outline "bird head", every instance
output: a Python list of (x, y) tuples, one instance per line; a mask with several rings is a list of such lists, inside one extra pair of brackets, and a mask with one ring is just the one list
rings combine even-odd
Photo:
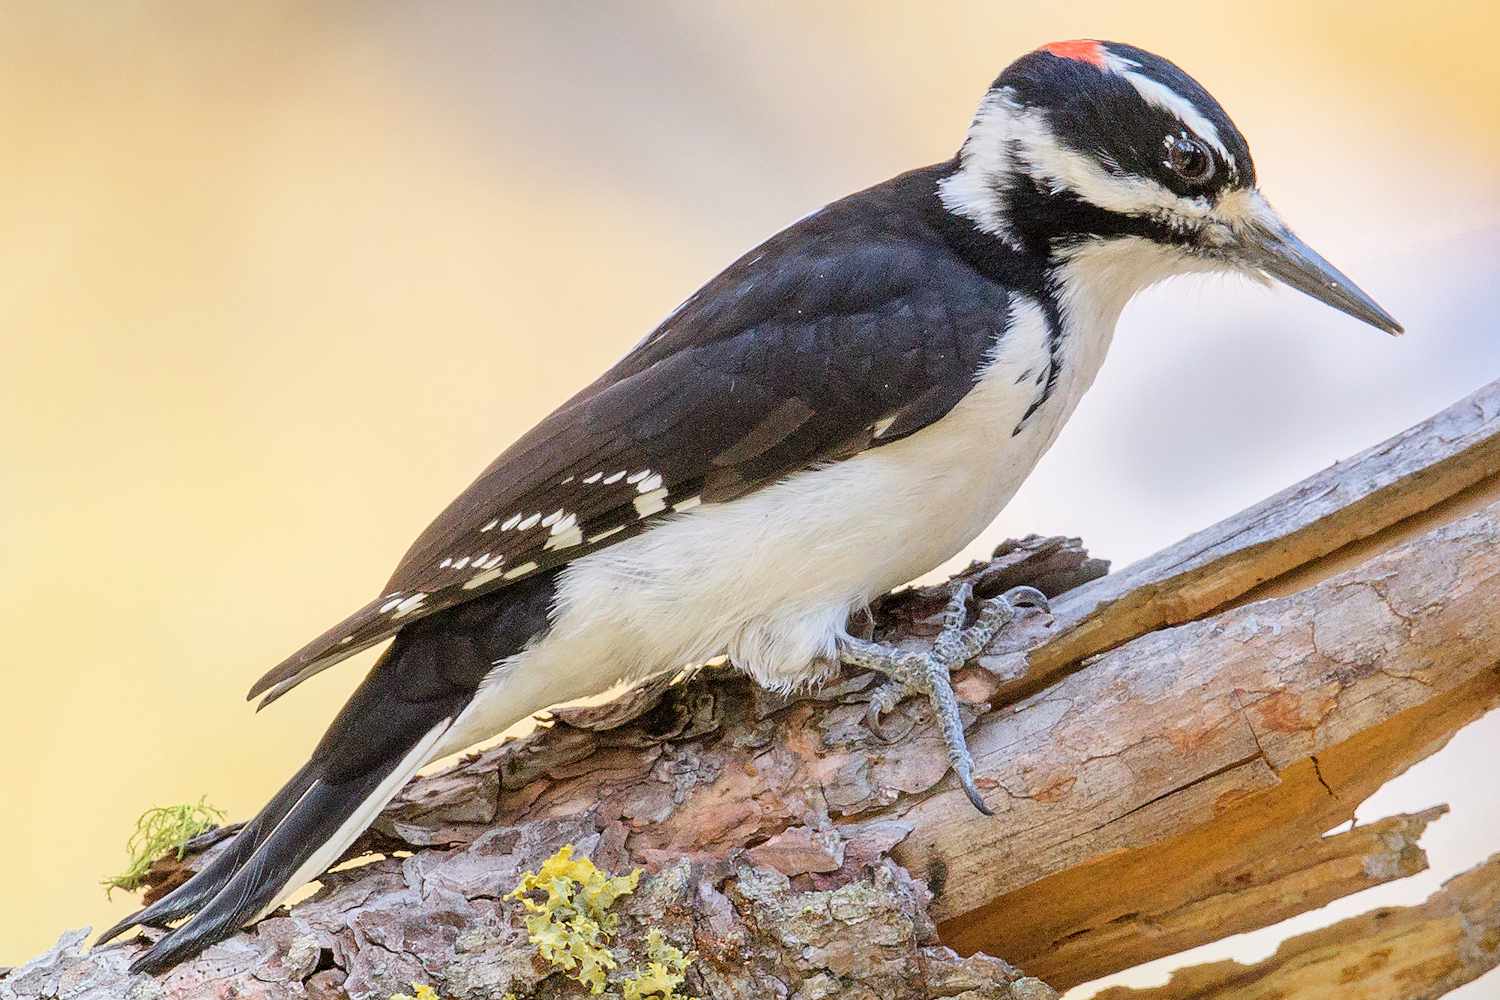
[(1057, 268), (1071, 263), (1101, 272), (1125, 294), (1169, 275), (1199, 271), (1235, 271), (1260, 279), (1275, 279), (1382, 330), (1398, 335), (1403, 328), (1363, 291), (1295, 235), (1260, 193), (1248, 144), (1222, 107), (1203, 87), (1171, 62), (1135, 47), (1111, 42), (1078, 40), (1048, 44), (1009, 65), (987, 92), (969, 129), (954, 172), (941, 183), (943, 205), (1019, 252), (1035, 255)]

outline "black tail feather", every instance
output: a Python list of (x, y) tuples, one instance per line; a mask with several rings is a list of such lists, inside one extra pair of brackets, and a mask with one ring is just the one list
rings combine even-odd
[(399, 762), (383, 771), (338, 787), (314, 780), (287, 815), (271, 829), (249, 857), (208, 889), (193, 893), (194, 919), (164, 937), (131, 964), (131, 973), (158, 973), (231, 934), (273, 903), (290, 885), (303, 865), (333, 840), (344, 823), (360, 809)]
[(311, 762), (301, 769), (252, 820), (237, 833), (231, 843), (186, 882), (155, 902), (122, 920), (99, 936), (95, 945), (104, 944), (137, 925), (164, 925), (197, 912), (224, 886), (289, 811), (314, 780), (313, 766)]
[(130, 971), (159, 973), (231, 934), (331, 867), (417, 768), (428, 759), (494, 666), (519, 652), (547, 627), (556, 573), (546, 573), (416, 622), (401, 631), (336, 717), (308, 762), (237, 835), (232, 843), (182, 886), (105, 932), (100, 944), (139, 924), (162, 925), (191, 916), (137, 958)]

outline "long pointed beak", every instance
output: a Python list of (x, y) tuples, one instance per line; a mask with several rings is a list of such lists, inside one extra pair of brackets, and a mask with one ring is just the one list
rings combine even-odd
[(1269, 220), (1264, 224), (1251, 225), (1240, 233), (1237, 249), (1242, 262), (1277, 279), (1313, 298), (1394, 336), (1402, 335), (1403, 327), (1359, 287), (1277, 220)]

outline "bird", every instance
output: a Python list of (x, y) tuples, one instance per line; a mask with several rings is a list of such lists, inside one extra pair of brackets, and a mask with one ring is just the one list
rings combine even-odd
[(762, 686), (782, 692), (813, 686), (844, 664), (885, 676), (870, 722), (908, 696), (928, 698), (957, 783), (984, 812), (949, 675), (1042, 596), (1024, 587), (975, 603), (959, 588), (930, 651), (900, 651), (859, 636), (849, 623), (877, 597), (951, 559), (993, 521), (1053, 442), (1101, 368), (1122, 308), (1139, 291), (1173, 275), (1216, 271), (1281, 282), (1393, 336), (1403, 328), (1376, 302), (1296, 236), (1261, 193), (1248, 144), (1217, 100), (1173, 62), (1128, 44), (1082, 38), (1047, 44), (1016, 59), (989, 85), (953, 157), (900, 175), (820, 208), (742, 256), (683, 302), (621, 360), (509, 446), (413, 543), (379, 595), (266, 674), (249, 691), (263, 706), (346, 657), (391, 640), (298, 772), (187, 882), (102, 934), (100, 944), (139, 924), (171, 928), (132, 961), (133, 973), (161, 973), (268, 913), (333, 864), (422, 765), (481, 741), (550, 706), (723, 655)]

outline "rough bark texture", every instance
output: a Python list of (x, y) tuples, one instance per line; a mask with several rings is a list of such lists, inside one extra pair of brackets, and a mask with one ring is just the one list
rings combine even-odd
[[(874, 677), (849, 673), (818, 693), (777, 699), (725, 667), (647, 683), (605, 706), (557, 712), (542, 729), (412, 783), (357, 848), (378, 860), (325, 877), (321, 893), (227, 941), (159, 981), (124, 976), (134, 943), (85, 952), (83, 932), (66, 934), (53, 951), (0, 978), (0, 1000), (52, 997), (387, 997), (423, 981), (447, 998), (579, 996), (582, 988), (539, 959), (507, 891), (564, 843), (613, 872), (646, 869), (638, 890), (620, 901), (614, 982), (644, 961), (649, 928), (694, 956), (683, 992), (701, 997), (1044, 999), (1076, 983), (1283, 919), (1426, 867), (1417, 839), (1442, 806), (1325, 836), (1385, 781), (1431, 753), (1500, 699), (1500, 386), (1491, 386), (1408, 432), (1111, 577), (1072, 540), (1032, 538), (1003, 546), (993, 561), (969, 568), (982, 596), (1025, 581), (1056, 595), (1053, 615), (1032, 614), (957, 675), (980, 783), (997, 817), (977, 815), (952, 780), (927, 707), (908, 700), (885, 728), (905, 734), (885, 744), (862, 724)], [(1423, 907), (1372, 915), (1290, 942), (1266, 964), (1196, 969), (1146, 998), (1434, 997), (1500, 963), (1495, 863), (1455, 880)], [(872, 624), (881, 638), (919, 644), (934, 634), (948, 587), (906, 590), (879, 603)], [(182, 865), (162, 861), (152, 874), (159, 888), (182, 876)], [(1398, 984), (1348, 994), (1339, 982)]]

